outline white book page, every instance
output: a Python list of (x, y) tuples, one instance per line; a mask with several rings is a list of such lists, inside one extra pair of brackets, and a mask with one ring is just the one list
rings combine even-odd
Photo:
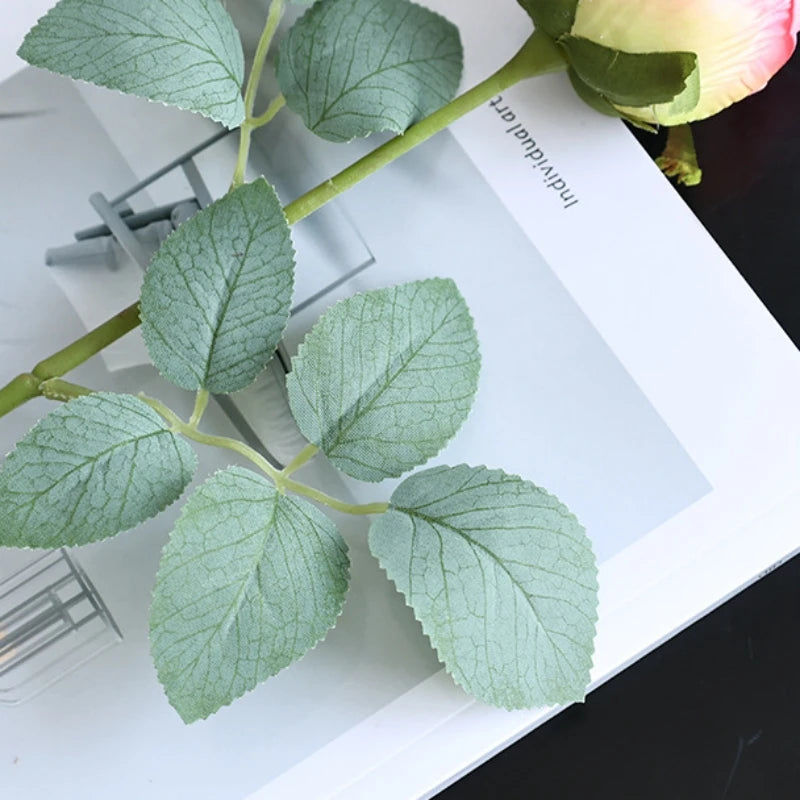
[[(300, 304), (352, 268), (368, 264), (356, 277), (310, 304), (293, 318), (286, 340), (290, 351), (330, 302), (358, 290), (433, 275), (454, 277), (475, 315), (484, 358), (477, 407), (460, 435), (437, 461), (483, 463), (523, 475), (557, 493), (584, 521), (600, 558), (601, 608), (593, 680), (598, 683), (793, 549), (794, 537), (782, 500), (798, 490), (800, 365), (795, 349), (621, 123), (600, 117), (576, 100), (563, 76), (551, 76), (511, 90), (335, 203), (332, 221), (304, 234), (315, 257), (338, 245), (321, 283), (299, 246)], [(1, 785), (12, 797), (49, 798), (64, 782), (89, 797), (404, 797), (424, 795), (541, 720), (547, 712), (502, 713), (471, 700), (442, 671), (410, 613), (366, 551), (365, 521), (339, 519), (352, 550), (354, 582), (340, 625), (310, 656), (210, 720), (185, 728), (169, 708), (154, 677), (147, 646), (147, 597), (173, 512), (135, 532), (76, 552), (123, 629), (124, 642), (22, 707), (0, 710)], [(207, 120), (28, 70), (0, 88), (4, 102), (36, 101), (50, 109), (53, 126), (5, 127), (5, 142), (38, 158), (0, 162), (2, 182), (19, 188), (2, 201), (4, 252), (11, 254), (6, 291), (14, 306), (0, 324), (3, 337), (22, 329), (24, 345), (4, 340), (2, 352), (10, 376), (136, 298), (140, 273), (43, 268), (43, 248), (68, 241), (74, 229), (95, 222), (85, 198), (98, 188), (112, 196), (213, 131)], [(460, 23), (467, 55), (465, 85), (476, 82), (502, 63), (530, 28), (518, 5), (442, 2), (428, 3)], [(375, 145), (370, 141), (345, 148), (318, 142), (284, 115), (255, 142), (252, 172), (277, 170), (274, 141), (291, 140), (293, 159), (309, 161), (308, 181), (321, 180)], [(167, 388), (132, 344), (109, 361), (88, 363), (75, 380), (162, 395), (187, 412), (192, 399)], [(334, 493), (371, 501), (391, 490), (341, 481), (316, 462), (307, 477)], [(224, 190), (235, 144), (231, 139), (202, 159), (201, 168), (216, 194)], [(6, 452), (46, 406), (38, 402), (0, 424), (0, 443)], [(258, 433), (268, 386), (257, 386), (239, 409)], [(167, 202), (184, 196), (186, 184), (175, 175), (139, 202)], [(228, 2), (238, 20), (262, 14), (265, 3)], [(233, 432), (222, 411), (212, 406), (208, 422)], [(206, 453), (202, 475), (221, 465)], [(286, 192), (304, 189), (280, 174)], [(542, 157), (526, 159), (532, 137)]]

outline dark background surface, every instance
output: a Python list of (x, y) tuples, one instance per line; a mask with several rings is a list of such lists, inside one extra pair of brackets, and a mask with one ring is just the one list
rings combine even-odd
[[(441, 800), (500, 798), (683, 800), (780, 800), (800, 797), (800, 555), (725, 604), (591, 694), (585, 705), (573, 706), (437, 796)], [(700, 186), (679, 191), (791, 338), (800, 347), (800, 51), (762, 92), (693, 127), (704, 179)], [(656, 156), (663, 145), (663, 137), (636, 134), (644, 146)]]

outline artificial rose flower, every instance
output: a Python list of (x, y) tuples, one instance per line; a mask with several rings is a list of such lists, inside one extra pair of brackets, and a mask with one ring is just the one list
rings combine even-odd
[(767, 82), (788, 59), (795, 48), (800, 12), (794, 0), (582, 0), (578, 5), (572, 34), (592, 39), (606, 46), (630, 52), (689, 51), (697, 54), (701, 97), (692, 110), (676, 113), (670, 111), (671, 104), (660, 104), (648, 109), (621, 109), (641, 120), (666, 125), (674, 125), (708, 117), (765, 86)]
[[(793, 53), (800, 24), (800, 0), (576, 0), (519, 0), (535, 17), (556, 14), (568, 21), (574, 9), (574, 20), (568, 32), (570, 36), (580, 37), (612, 49), (630, 53), (687, 52), (697, 54), (697, 69), (693, 86), (688, 86), (673, 102), (635, 107), (616, 105), (624, 115), (643, 122), (664, 125), (675, 125), (706, 118), (763, 87)], [(696, 92), (699, 78), (699, 99), (688, 95)]]

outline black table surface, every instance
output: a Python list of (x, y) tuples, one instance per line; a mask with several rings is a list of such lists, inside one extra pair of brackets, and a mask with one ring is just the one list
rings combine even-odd
[[(563, 800), (601, 798), (648, 800), (777, 800), (800, 797), (800, 555), (751, 586), (592, 693), (585, 703), (568, 709), (438, 795), (439, 800), (471, 798), (540, 798)], [(692, 126), (705, 179), (699, 187), (678, 190), (793, 341), (800, 346), (800, 52), (796, 52), (790, 63), (763, 90), (717, 116)], [(648, 151), (657, 155), (664, 139), (646, 134), (636, 135)]]

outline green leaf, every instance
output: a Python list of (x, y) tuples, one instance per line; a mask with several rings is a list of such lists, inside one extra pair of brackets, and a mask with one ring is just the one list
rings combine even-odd
[(470, 693), (491, 704), (511, 709), (582, 700), (589, 680), (596, 620), (597, 588), (595, 561), (588, 538), (579, 522), (557, 499), (530, 483), (496, 470), (463, 466), (432, 468), (409, 477), (394, 491), (389, 512), (373, 521), (369, 536), (370, 549), (403, 594), (452, 677)]
[(552, 37), (556, 39), (570, 32), (574, 23), (579, 0), (518, 0), (519, 3), (532, 19), (536, 28), (544, 31)]
[(299, 349), (287, 382), (291, 408), (302, 434), (321, 449), (338, 468), (354, 477), (372, 482), (399, 475), (435, 455), (455, 434), (469, 413), (477, 389), (480, 361), (476, 333), (467, 307), (452, 280), (432, 279), (360, 294), (339, 303), (322, 316)]
[(558, 43), (565, 49), (570, 64), (580, 78), (592, 89), (614, 104), (639, 107), (671, 101), (685, 89), (689, 78), (698, 64), (695, 53), (681, 52), (629, 53), (607, 47), (585, 38), (573, 36), (562, 36)]
[(388, 130), (399, 133), (451, 100), (461, 79), (463, 52), (457, 28), (441, 16), (407, 0), (325, 0), (315, 4), (295, 23), (281, 44), (277, 64), (278, 81), (289, 107), (300, 115), (307, 127), (321, 137), (333, 141), (346, 141), (378, 131)]
[(280, 340), (289, 315), (294, 276), (294, 256), (289, 227), (276, 194), (264, 179), (239, 187), (183, 223), (160, 248), (146, 273), (141, 300), (142, 330), (152, 361), (167, 378), (187, 390), (203, 388), (220, 394), (236, 391), (250, 384), (266, 366)]
[(158, 675), (170, 701), (186, 723), (205, 717), (247, 692), (312, 649), (334, 624), (342, 607), (349, 580), (349, 563), (345, 544), (332, 522), (309, 502), (279, 494), (269, 482), (247, 469), (232, 467), (215, 474), (189, 498), (165, 548), (155, 585), (150, 622), (152, 651)]
[(244, 107), (241, 91), (244, 72), (243, 52), (238, 33), (230, 17), (218, 0), (60, 0), (26, 36), (17, 54), (31, 64), (57, 73), (202, 114), (233, 128), (244, 121)]
[(0, 544), (5, 546), (47, 548), (80, 545), (106, 538), (133, 527), (155, 515), (177, 499), (191, 480), (196, 466), (196, 456), (187, 443), (170, 431), (162, 418), (142, 401), (132, 396), (99, 393), (75, 399), (58, 408), (43, 419), (20, 441), (0, 469)]

